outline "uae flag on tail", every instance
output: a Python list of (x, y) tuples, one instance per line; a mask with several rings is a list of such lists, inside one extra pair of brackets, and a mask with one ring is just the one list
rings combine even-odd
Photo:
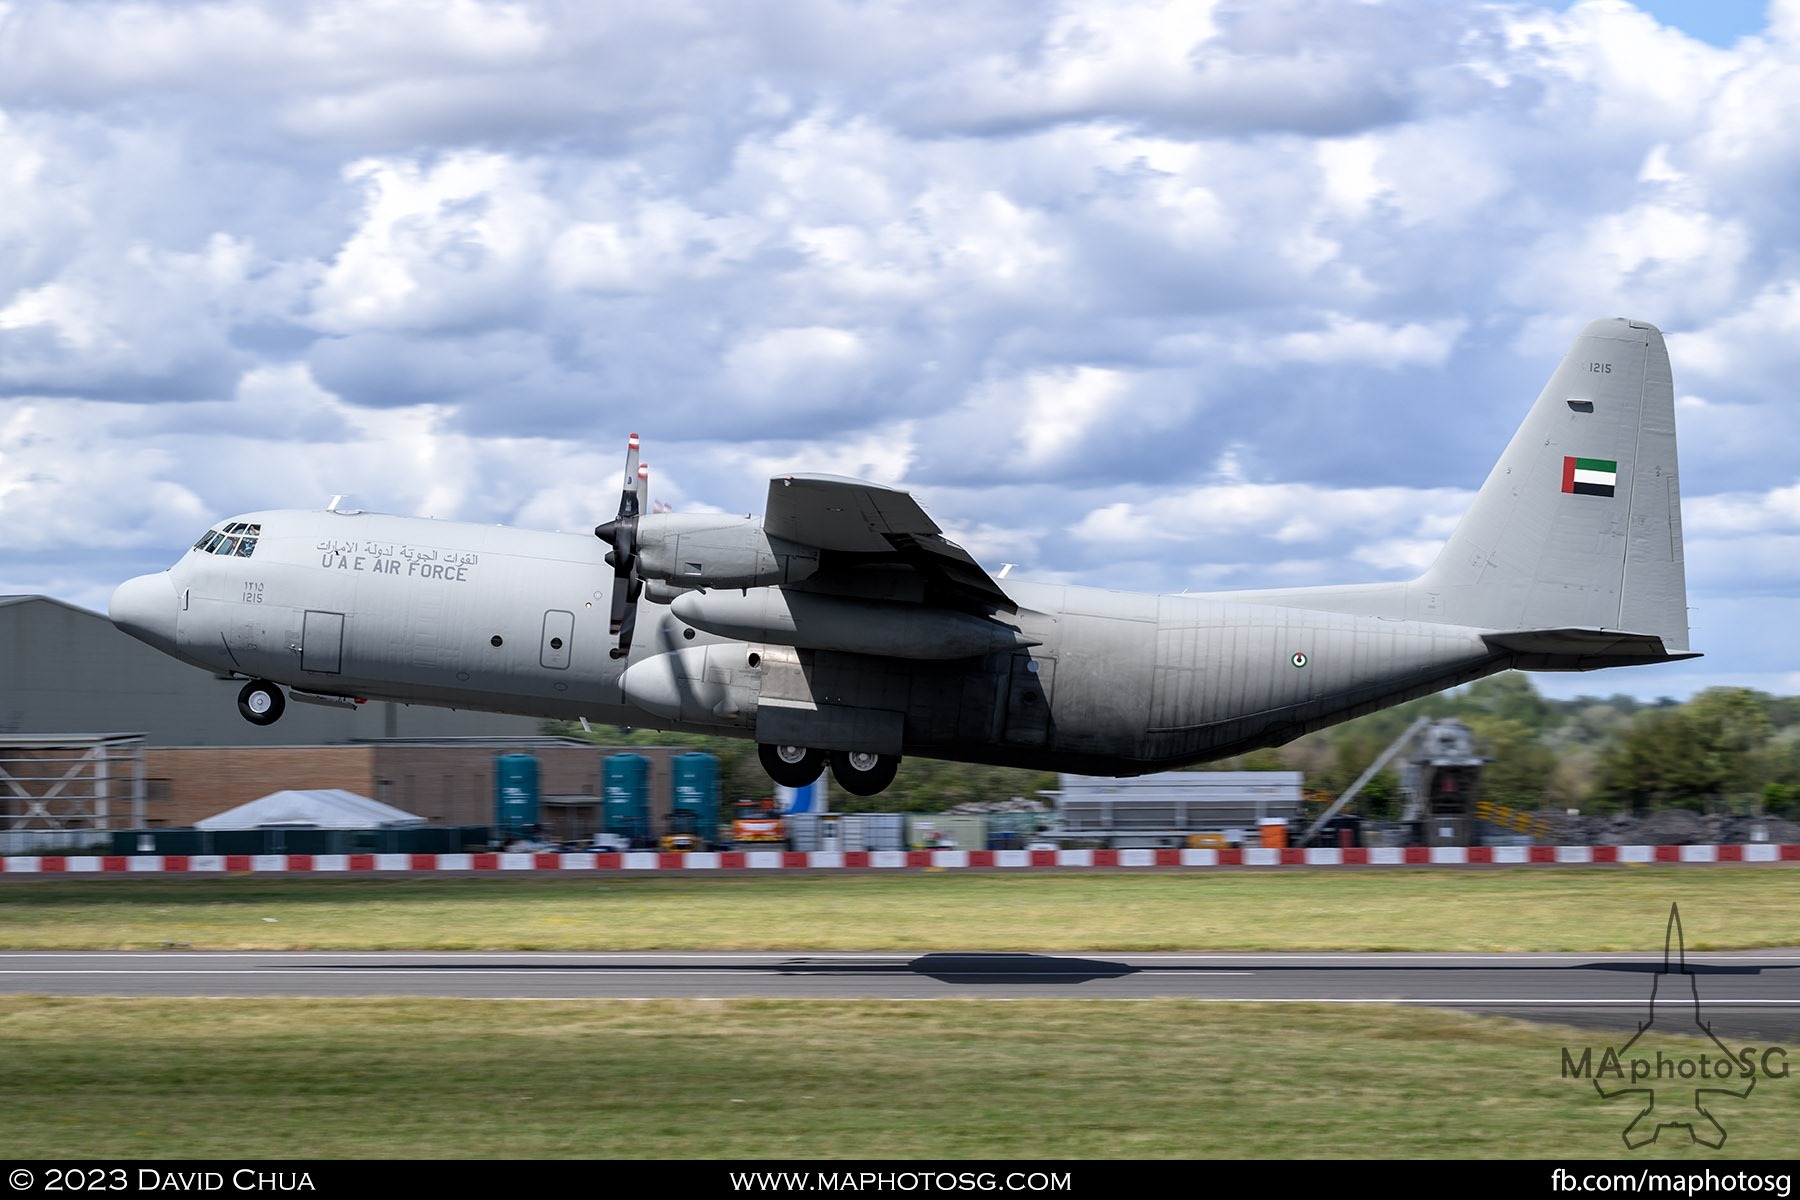
[(1568, 456), (1564, 458), (1562, 492), (1569, 493), (1610, 497), (1614, 496), (1617, 476), (1617, 461)]

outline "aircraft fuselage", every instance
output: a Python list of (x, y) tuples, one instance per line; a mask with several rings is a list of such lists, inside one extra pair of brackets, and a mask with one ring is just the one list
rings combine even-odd
[[(1108, 774), (1138, 773), (1279, 743), (1309, 729), (1491, 672), (1506, 664), (1473, 628), (1337, 614), (1203, 596), (1161, 596), (1014, 581), (1001, 584), (1018, 608), (998, 630), (1015, 646), (972, 655), (930, 657), (944, 637), (929, 629), (910, 645), (882, 614), (868, 623), (896, 653), (872, 654), (721, 637), (681, 620), (678, 607), (644, 597), (629, 658), (612, 659), (607, 614), (612, 577), (603, 543), (591, 537), (365, 513), (278, 511), (242, 515), (218, 528), (258, 527), (250, 556), (191, 550), (163, 576), (146, 576), (122, 589), (114, 616), (129, 624), (133, 607), (167, 603), (172, 628), (141, 620), (134, 632), (197, 666), (285, 684), (304, 694), (366, 698), (740, 736), (830, 750), (860, 750)], [(845, 601), (804, 584), (783, 589), (797, 598), (844, 604), (850, 618), (878, 603), (861, 596)], [(729, 589), (728, 599), (768, 589)]]
[(772, 778), (799, 787), (829, 767), (846, 789), (868, 796), (888, 785), (903, 754), (1121, 776), (1228, 756), (1504, 669), (1582, 670), (1690, 659), (1671, 370), (1661, 333), (1644, 322), (1609, 317), (1588, 323), (1549, 380), (1434, 564), (1411, 581), (1171, 597), (993, 579), (901, 489), (836, 476), (793, 474), (772, 478), (763, 517), (646, 512), (647, 473), (631, 435), (617, 516), (586, 537), (360, 513), (281, 511), (245, 515), (214, 528), (168, 572), (126, 581), (112, 599), (119, 628), (196, 664), (248, 677), (239, 710), (257, 725), (280, 718), (285, 683), (299, 700), (359, 697), (752, 737)]

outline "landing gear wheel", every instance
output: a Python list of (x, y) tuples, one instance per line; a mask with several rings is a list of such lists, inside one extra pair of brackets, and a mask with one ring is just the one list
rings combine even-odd
[(826, 755), (824, 751), (792, 745), (759, 744), (759, 759), (765, 771), (777, 785), (794, 788), (805, 787), (818, 779), (826, 766)]
[(245, 719), (255, 725), (264, 726), (271, 725), (280, 718), (285, 710), (285, 697), (277, 685), (261, 680), (256, 680), (247, 684), (241, 691), (238, 698), (239, 711)]
[(894, 781), (900, 762), (900, 756), (854, 751), (848, 752), (838, 751), (831, 754), (832, 777), (847, 791), (856, 796), (872, 796), (886, 789)]

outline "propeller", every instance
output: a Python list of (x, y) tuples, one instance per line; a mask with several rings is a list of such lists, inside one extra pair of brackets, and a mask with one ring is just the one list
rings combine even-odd
[(638, 575), (638, 523), (647, 493), (648, 466), (639, 462), (640, 437), (635, 432), (629, 437), (626, 470), (618, 514), (614, 519), (595, 528), (595, 536), (613, 547), (604, 558), (615, 570), (611, 604), (610, 633), (618, 639), (618, 645), (608, 652), (614, 660), (626, 657), (630, 648), (636, 620), (636, 607), (643, 585)]

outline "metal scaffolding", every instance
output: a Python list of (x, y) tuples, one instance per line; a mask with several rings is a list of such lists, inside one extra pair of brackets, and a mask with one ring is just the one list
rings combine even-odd
[(140, 828), (144, 827), (146, 791), (144, 750), (146, 734), (0, 734), (0, 832), (35, 830), (98, 830)]

